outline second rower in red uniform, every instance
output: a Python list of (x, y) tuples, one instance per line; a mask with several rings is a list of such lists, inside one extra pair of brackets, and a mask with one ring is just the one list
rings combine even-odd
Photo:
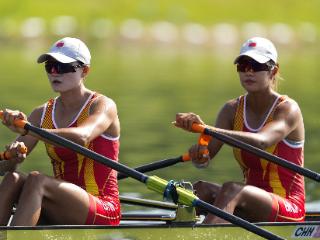
[[(288, 160), (300, 166), (304, 164), (303, 150), (304, 140), (304, 127), (302, 115), (298, 104), (292, 99), (287, 96), (281, 95), (275, 90), (276, 78), (279, 68), (277, 61), (277, 52), (273, 44), (265, 38), (256, 37), (244, 42), (239, 55), (235, 60), (241, 84), (247, 93), (226, 103), (219, 113), (214, 127), (207, 126), (216, 131), (257, 147), (275, 155)], [(260, 158), (245, 151), (234, 148), (234, 155), (242, 170), (244, 177), (244, 183), (234, 182), (227, 182), (222, 185), (201, 181), (194, 184), (195, 190), (201, 199), (215, 205), (223, 210), (253, 222), (280, 221), (303, 221), (305, 214), (305, 199), (304, 180), (303, 176)], [(210, 159), (214, 158), (224, 143), (213, 138), (208, 147), (209, 155), (203, 155), (203, 146), (196, 145), (191, 147), (190, 152), (194, 164), (199, 167), (206, 167)], [(191, 127), (194, 122), (204, 124), (200, 117), (193, 113), (177, 113), (176, 118), (176, 126), (188, 131), (192, 131)], [(226, 221), (208, 213), (203, 223), (221, 223)]]

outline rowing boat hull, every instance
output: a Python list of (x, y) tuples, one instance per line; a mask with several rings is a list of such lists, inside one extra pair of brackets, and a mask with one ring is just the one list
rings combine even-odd
[[(241, 228), (229, 224), (217, 225), (199, 225), (181, 224), (177, 225), (167, 224), (135, 224), (121, 225), (116, 227), (106, 226), (57, 226), (35, 227), (0, 227), (0, 240), (42, 240), (46, 239), (63, 240), (114, 240), (127, 239), (144, 240), (148, 239), (153, 240), (163, 240), (167, 239), (188, 240), (229, 239), (227, 240), (262, 239), (256, 235)], [(298, 224), (289, 223), (259, 224), (263, 228), (286, 239), (320, 239), (320, 222), (311, 222)]]

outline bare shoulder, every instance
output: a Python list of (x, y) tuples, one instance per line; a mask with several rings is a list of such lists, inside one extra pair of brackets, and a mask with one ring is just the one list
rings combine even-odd
[(219, 115), (234, 117), (235, 114), (237, 109), (238, 103), (238, 99), (232, 99), (228, 101), (224, 104), (219, 113)]
[(293, 99), (289, 97), (285, 97), (287, 98), (279, 104), (277, 106), (275, 110), (275, 115), (282, 115), (284, 114), (288, 116), (289, 117), (302, 117), (301, 109), (300, 108), (297, 102)]
[(120, 123), (117, 111), (117, 107), (115, 101), (112, 99), (104, 95), (100, 95), (100, 96), (96, 98), (92, 104), (91, 103), (90, 110), (91, 114), (104, 114), (105, 120), (105, 122), (109, 122), (109, 126), (104, 133), (110, 136), (117, 137), (120, 135)]
[(104, 112), (112, 112), (117, 113), (117, 108), (116, 104), (114, 100), (104, 95), (99, 95), (93, 102), (90, 107), (90, 112), (93, 112), (97, 110), (104, 110)]
[(237, 99), (232, 99), (226, 102), (221, 109), (218, 114), (217, 120), (216, 123), (216, 127), (218, 127), (228, 129), (232, 129), (233, 124), (233, 120), (237, 109), (238, 103), (238, 99), (236, 98)]
[(281, 102), (276, 108), (273, 116), (274, 120), (284, 121), (287, 127), (291, 130), (287, 137), (289, 139), (296, 141), (300, 141), (304, 139), (304, 134), (305, 134), (303, 118), (300, 108), (297, 102), (291, 98), (287, 97), (285, 101)]
[(32, 125), (36, 126), (40, 126), (41, 122), (41, 120), (43, 116), (45, 110), (46, 104), (43, 104), (39, 106), (35, 108), (34, 108), (30, 115), (28, 116), (28, 120)]

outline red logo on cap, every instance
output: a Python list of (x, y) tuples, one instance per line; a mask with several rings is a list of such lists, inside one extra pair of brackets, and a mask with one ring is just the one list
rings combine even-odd
[(64, 42), (60, 42), (56, 44), (56, 48), (57, 46), (59, 48), (64, 46)]
[(251, 47), (256, 47), (256, 42), (251, 42), (251, 44), (250, 42), (248, 46)]

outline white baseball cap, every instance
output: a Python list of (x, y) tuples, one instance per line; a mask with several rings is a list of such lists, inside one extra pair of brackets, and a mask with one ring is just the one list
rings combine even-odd
[(40, 55), (37, 61), (38, 63), (42, 63), (48, 60), (49, 57), (52, 57), (58, 61), (62, 63), (68, 63), (72, 62), (79, 61), (89, 66), (91, 58), (90, 52), (87, 46), (80, 40), (76, 38), (66, 37), (62, 39), (61, 39), (54, 43), (48, 52), (44, 54)]
[(254, 37), (249, 39), (242, 45), (242, 46), (240, 50), (240, 54), (234, 61), (235, 65), (236, 64), (241, 56), (247, 56), (262, 64), (268, 62), (269, 60), (273, 60), (275, 64), (277, 61), (278, 56), (277, 51), (275, 47), (271, 41), (265, 38), (259, 37)]

